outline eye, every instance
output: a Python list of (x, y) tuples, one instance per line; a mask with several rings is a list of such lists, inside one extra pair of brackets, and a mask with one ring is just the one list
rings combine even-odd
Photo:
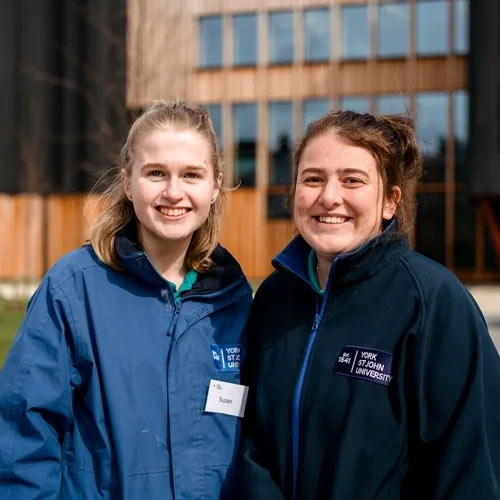
[(201, 177), (201, 175), (199, 173), (195, 172), (186, 172), (184, 175), (184, 177), (191, 180), (200, 179)]
[(151, 170), (148, 172), (148, 176), (151, 177), (159, 178), (163, 176), (164, 175), (162, 171), (157, 169), (153, 169), (155, 170)]
[(343, 182), (346, 184), (352, 186), (360, 185), (364, 183), (363, 182), (362, 179), (354, 177), (348, 177), (343, 180)]
[(302, 181), (304, 184), (312, 186), (317, 185), (318, 185), (323, 182), (323, 179), (319, 176), (312, 176), (312, 175), (304, 178)]

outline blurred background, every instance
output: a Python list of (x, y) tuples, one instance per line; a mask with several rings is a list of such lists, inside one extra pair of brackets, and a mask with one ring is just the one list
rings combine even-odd
[(459, 0), (105, 0), (7, 0), (2, 2), (0, 24), (1, 147), (0, 199), (0, 364), (22, 317), (26, 299), (56, 258), (82, 244), (97, 206), (83, 214), (83, 206), (95, 181), (114, 165), (129, 124), (152, 98), (181, 99), (206, 107), (212, 116), (223, 152), (226, 186), (242, 186), (229, 194), (221, 241), (238, 259), (255, 284), (272, 271), (270, 260), (294, 234), (287, 198), (291, 176), (291, 151), (309, 122), (331, 109), (408, 114), (415, 120), (419, 141), (425, 156), (425, 174), (417, 189), (418, 213), (410, 244), (417, 250), (447, 266), (467, 284), (485, 312), (492, 332), (500, 344), (500, 230), (500, 7), (498, 0)]

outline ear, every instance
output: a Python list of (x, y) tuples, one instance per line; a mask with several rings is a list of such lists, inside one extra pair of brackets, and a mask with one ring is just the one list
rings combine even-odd
[(401, 190), (399, 186), (393, 186), (391, 193), (388, 193), (385, 200), (382, 215), (384, 220), (390, 220), (395, 214), (399, 203), (401, 199)]
[(213, 204), (217, 199), (220, 191), (221, 185), (222, 187), (223, 176), (222, 172), (219, 172), (216, 176), (214, 182), (214, 187), (212, 196), (211, 200), (211, 204)]
[(123, 190), (126, 196), (129, 200), (130, 201), (132, 201), (132, 194), (130, 186), (130, 182), (129, 177), (126, 172), (124, 168), (122, 168), (120, 173), (121, 177), (121, 181)]

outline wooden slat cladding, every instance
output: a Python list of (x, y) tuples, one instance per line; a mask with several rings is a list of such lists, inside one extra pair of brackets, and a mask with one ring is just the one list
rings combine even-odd
[(289, 9), (332, 6), (335, 4), (366, 4), (366, 0), (264, 0), (189, 0), (190, 5), (192, 12), (196, 15), (210, 15), (222, 13), (242, 13), (259, 10), (267, 10)]
[(19, 279), (37, 277), (42, 274), (42, 256), (41, 247), (43, 224), (43, 215), (42, 200), (41, 196), (24, 194), (15, 196), (0, 195), (0, 232), (3, 236), (3, 241), (0, 247), (0, 277), (8, 279)]
[[(339, 96), (348, 95), (406, 92), (410, 90), (417, 91), (441, 90), (447, 86), (447, 65), (451, 63), (445, 58), (416, 59), (414, 71), (410, 71), (410, 62), (406, 60), (381, 60), (371, 65), (367, 62), (343, 62), (338, 65), (338, 73), (332, 74), (330, 64), (313, 64), (301, 66), (269, 66), (264, 72), (262, 68), (250, 68), (219, 70), (204, 70), (196, 72), (192, 92), (193, 101), (205, 103), (216, 102), (236, 102), (283, 99), (304, 99), (312, 97), (328, 98), (332, 96), (332, 79), (335, 79), (335, 88)], [(467, 88), (467, 63), (465, 57), (456, 57), (455, 71), (451, 75), (453, 89)]]
[[(26, 279), (33, 280), (40, 279), (46, 270), (61, 256), (83, 244), (88, 236), (89, 223), (100, 211), (100, 200), (96, 198), (90, 200), (84, 214), (84, 208), (88, 199), (87, 195), (52, 195), (45, 198), (39, 195), (0, 195), (0, 232), (8, 236), (0, 247), (0, 279), (15, 280)], [(241, 189), (227, 193), (227, 203), (221, 235), (221, 242), (238, 259), (247, 275), (254, 278), (262, 278), (271, 271), (271, 258), (293, 237), (293, 229), (291, 221), (283, 220), (267, 220), (265, 215), (267, 194), (267, 189)]]

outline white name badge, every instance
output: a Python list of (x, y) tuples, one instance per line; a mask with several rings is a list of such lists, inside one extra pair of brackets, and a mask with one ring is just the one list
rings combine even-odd
[(240, 417), (244, 416), (248, 393), (248, 386), (247, 386), (211, 379), (209, 385), (209, 389), (206, 402), (205, 412), (220, 413)]

